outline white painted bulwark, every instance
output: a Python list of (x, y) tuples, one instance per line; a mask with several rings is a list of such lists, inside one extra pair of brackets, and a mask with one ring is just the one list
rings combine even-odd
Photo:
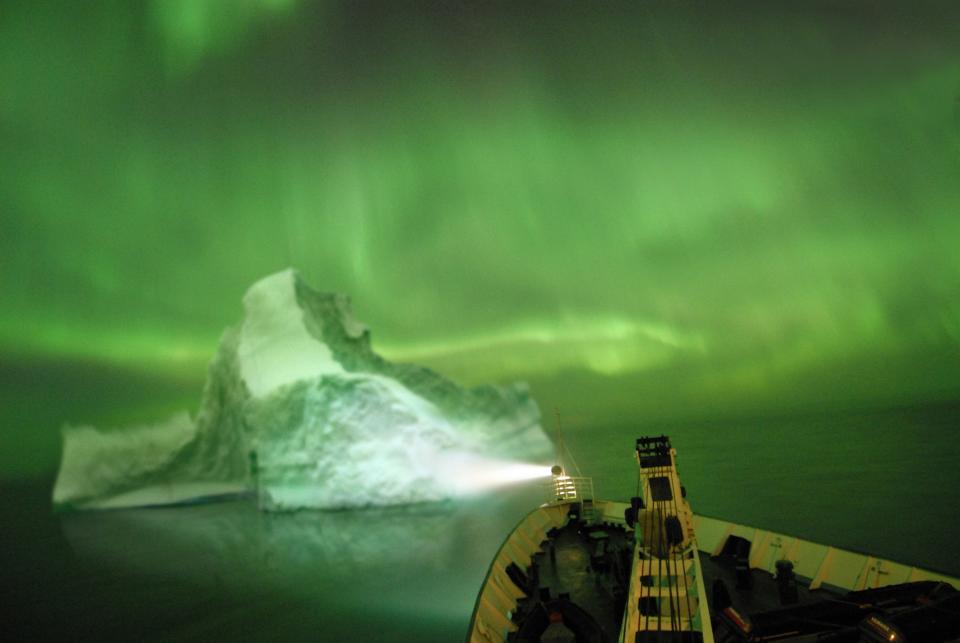
[(867, 589), (908, 582), (930, 580), (946, 582), (960, 588), (960, 580), (940, 573), (887, 560), (749, 526), (695, 514), (694, 525), (701, 551), (719, 554), (729, 536), (734, 535), (751, 541), (750, 567), (774, 573), (777, 560), (790, 560), (797, 576), (808, 581), (810, 589), (816, 589), (824, 585), (848, 591)]

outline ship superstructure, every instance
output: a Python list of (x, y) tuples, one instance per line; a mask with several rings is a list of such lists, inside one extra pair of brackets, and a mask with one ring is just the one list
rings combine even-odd
[(709, 625), (709, 610), (705, 596), (701, 566), (694, 534), (693, 513), (678, 475), (675, 461), (676, 451), (666, 436), (637, 439), (636, 451), (642, 495), (633, 498), (625, 514), (626, 523), (634, 528), (635, 553), (620, 641), (658, 640), (662, 634), (675, 634), (674, 640), (713, 641)]

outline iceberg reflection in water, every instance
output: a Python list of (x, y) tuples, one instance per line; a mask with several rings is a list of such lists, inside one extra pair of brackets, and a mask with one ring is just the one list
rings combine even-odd
[(540, 498), (541, 488), (531, 484), (466, 501), (334, 512), (263, 513), (247, 501), (169, 508), (137, 509), (63, 515), (62, 530), (95, 591), (107, 593), (106, 602), (133, 591), (138, 597), (135, 605), (122, 605), (112, 622), (106, 605), (97, 624), (106, 640), (145, 635), (164, 639), (223, 638), (250, 640), (315, 640), (440, 641), (459, 640), (465, 635), (476, 594), (491, 559), (506, 533)]

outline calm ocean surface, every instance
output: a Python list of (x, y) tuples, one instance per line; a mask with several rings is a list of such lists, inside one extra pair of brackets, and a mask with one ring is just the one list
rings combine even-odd
[[(0, 492), (5, 518), (0, 543), (4, 640), (175, 640), (462, 641), (476, 595), (491, 558), (511, 528), (542, 499), (540, 488), (527, 486), (472, 500), (387, 510), (261, 514), (245, 500), (188, 507), (53, 515), (49, 508), (50, 481), (29, 484), (5, 484)], [(957, 574), (960, 570), (955, 544), (960, 538), (960, 445), (956, 437), (960, 405), (916, 409), (694, 425), (662, 425), (566, 431), (565, 437), (584, 474), (593, 476), (598, 496), (626, 500), (636, 488), (636, 471), (632, 456), (633, 439), (641, 434), (669, 433), (677, 449), (680, 473), (696, 511)]]

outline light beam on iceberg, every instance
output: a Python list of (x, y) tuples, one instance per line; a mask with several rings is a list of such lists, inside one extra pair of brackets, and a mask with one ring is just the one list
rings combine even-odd
[(427, 368), (389, 362), (372, 351), (369, 330), (353, 317), (347, 296), (315, 292), (291, 269), (261, 279), (245, 293), (243, 323), (226, 331), (210, 368), (199, 411), (193, 418), (183, 412), (165, 422), (106, 432), (90, 427), (67, 427), (64, 431), (64, 451), (52, 499), (57, 507), (96, 508), (189, 502), (212, 496), (254, 492), (265, 509), (332, 508), (415, 503), (475, 492), (550, 473), (546, 468), (516, 462), (548, 456), (552, 448), (539, 424), (540, 413), (525, 384), (465, 389)]
[(437, 476), (445, 481), (454, 495), (468, 495), (480, 493), (520, 483), (549, 478), (551, 474), (550, 466), (546, 465), (487, 458), (469, 453), (457, 453), (447, 455), (437, 463)]

